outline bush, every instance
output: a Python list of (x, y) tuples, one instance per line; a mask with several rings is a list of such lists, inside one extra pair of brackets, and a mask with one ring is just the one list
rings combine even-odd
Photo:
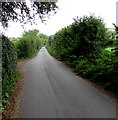
[(3, 92), (2, 90), (3, 94), (3, 95), (8, 92), (9, 94), (11, 90), (10, 90), (14, 83), (15, 82), (17, 81), (13, 81), (14, 76), (15, 77), (17, 62), (17, 55), (16, 50), (14, 46), (10, 40), (9, 42), (9, 39), (3, 35), (2, 36), (2, 78)]
[(101, 57), (97, 59), (94, 59), (95, 62), (93, 63), (91, 63), (88, 59), (84, 58), (80, 58), (79, 61), (76, 61), (76, 69), (79, 74), (86, 78), (89, 78), (91, 81), (96, 83), (102, 86), (102, 87), (112, 91), (118, 93), (118, 74), (117, 76), (118, 72), (118, 57), (117, 60), (114, 54), (110, 55), (101, 55)]
[[(8, 38), (3, 35), (2, 36), (2, 103), (4, 107), (6, 107), (10, 104), (8, 100), (8, 99), (11, 95), (12, 93), (12, 89), (15, 84), (18, 80), (19, 76), (20, 78), (20, 73), (16, 70), (17, 62), (17, 56), (16, 49), (14, 45)], [(2, 112), (5, 112), (4, 108), (2, 106)]]
[(39, 50), (42, 46), (42, 44), (38, 36), (38, 32), (40, 31), (36, 30), (31, 30), (29, 31), (24, 33), (22, 37), (18, 40), (14, 42), (15, 45), (17, 49), (18, 58), (20, 59), (24, 58), (28, 58), (34, 56)]
[(72, 24), (72, 28), (76, 37), (77, 43), (74, 50), (73, 54), (77, 55), (75, 56), (79, 56), (84, 55), (85, 56), (89, 55), (90, 58), (90, 55), (89, 54), (94, 53), (94, 54), (99, 52), (100, 51), (102, 46), (104, 46), (104, 42), (106, 41), (108, 36), (107, 33), (107, 29), (106, 29), (104, 24), (101, 18), (99, 16), (99, 18), (92, 16), (89, 17), (85, 16), (84, 17), (79, 19), (77, 18), (73, 20), (76, 21)]

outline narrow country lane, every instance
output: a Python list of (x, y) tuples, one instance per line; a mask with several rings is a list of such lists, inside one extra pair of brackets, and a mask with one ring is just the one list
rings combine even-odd
[(25, 85), (24, 94), (21, 102), (20, 113), (19, 118), (115, 118), (116, 116), (116, 104), (112, 102), (106, 97), (102, 94), (96, 89), (92, 87), (81, 78), (77, 76), (68, 68), (49, 54), (45, 47), (43, 47), (35, 58), (27, 62), (23, 68), (25, 72)]

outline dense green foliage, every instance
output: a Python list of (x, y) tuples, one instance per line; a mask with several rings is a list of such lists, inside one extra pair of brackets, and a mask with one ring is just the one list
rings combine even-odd
[[(78, 56), (83, 55), (85, 56), (90, 54), (94, 52), (98, 53), (101, 45), (102, 48), (104, 46), (103, 42), (107, 39), (107, 35), (106, 33), (107, 29), (104, 26), (101, 19), (100, 18), (98, 19), (92, 16), (88, 17), (84, 17), (79, 19), (77, 18), (73, 24), (65, 28), (64, 28), (58, 32), (54, 35), (54, 39), (52, 43), (51, 47), (55, 49), (55, 54), (58, 54), (59, 57), (63, 59), (70, 59), (68, 58), (72, 56), (70, 55), (74, 55)], [(64, 54), (64, 58), (63, 56)]]
[(8, 99), (8, 98), (12, 93), (12, 89), (16, 82), (17, 82), (19, 75), (18, 71), (16, 71), (17, 61), (17, 55), (16, 50), (14, 45), (8, 38), (3, 35), (2, 36), (2, 98), (3, 96), (2, 101), (3, 105), (7, 105), (9, 104)]
[[(50, 36), (48, 41), (47, 44), (47, 48), (50, 53), (54, 56), (61, 60), (65, 61), (73, 67), (74, 67), (77, 72), (83, 77), (88, 78), (92, 81), (95, 82), (105, 88), (115, 92), (118, 92), (118, 57), (115, 53), (114, 51), (107, 51), (106, 48), (111, 47), (113, 47), (113, 44), (115, 44), (115, 37), (113, 38), (108, 32), (104, 25), (103, 21), (99, 16), (99, 18), (92, 16), (87, 17), (87, 16), (82, 17), (84, 18), (77, 19), (79, 18), (74, 19), (74, 23), (73, 24), (64, 28), (59, 31), (54, 35)], [(112, 44), (109, 43), (112, 41)]]
[[(12, 41), (11, 43), (8, 38), (4, 36), (2, 36), (2, 74), (3, 82), (2, 80), (3, 88), (3, 94), (9, 91), (9, 87), (6, 87), (6, 86), (11, 84), (11, 87), (14, 81), (13, 82), (12, 78), (14, 75), (16, 69), (17, 61), (17, 55), (16, 50), (13, 44), (12, 45)], [(5, 87), (7, 88), (4, 88)]]
[(15, 45), (17, 49), (18, 58), (20, 59), (24, 58), (28, 58), (34, 56), (39, 50), (43, 45), (44, 43), (45, 38), (44, 40), (43, 37), (46, 38), (46, 35), (42, 34), (40, 35), (38, 30), (31, 30), (29, 31), (24, 33), (22, 37), (12, 43), (16, 44)]
[(41, 46), (42, 46), (46, 45), (45, 44), (48, 40), (48, 36), (42, 33), (41, 33), (39, 34), (38, 35), (39, 40), (40, 38)]

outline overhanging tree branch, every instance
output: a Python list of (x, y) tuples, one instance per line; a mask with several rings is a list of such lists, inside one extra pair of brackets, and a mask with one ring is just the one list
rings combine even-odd
[(49, 16), (52, 10), (55, 14), (57, 9), (58, 8), (56, 4), (56, 2), (32, 2), (31, 4), (31, 8), (28, 7), (26, 3), (27, 2), (2, 2), (1, 5), (2, 8), (1, 13), (1, 22), (3, 27), (7, 27), (8, 26), (8, 22), (11, 21), (20, 21), (20, 22), (25, 24), (26, 23), (30, 21), (31, 22), (33, 22), (35, 18), (35, 17), (38, 13), (40, 19), (43, 21), (41, 22), (45, 21), (46, 16)]

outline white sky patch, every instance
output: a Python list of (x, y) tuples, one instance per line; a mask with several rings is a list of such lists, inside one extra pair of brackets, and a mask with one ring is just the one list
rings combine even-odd
[(113, 27), (112, 23), (116, 23), (116, 4), (117, 0), (58, 0), (58, 3), (59, 9), (55, 15), (54, 16), (50, 16), (50, 18), (46, 23), (46, 25), (43, 23), (41, 21), (38, 17), (35, 22), (38, 24), (36, 26), (35, 24), (31, 26), (30, 23), (26, 24), (24, 27), (24, 29), (22, 28), (19, 22), (15, 23), (14, 22), (10, 22), (8, 29), (5, 33), (8, 37), (20, 37), (22, 34), (24, 30), (38, 29), (40, 32), (49, 35), (54, 34), (55, 32), (68, 25), (72, 24), (73, 20), (73, 18), (80, 17), (85, 16), (83, 15), (88, 15), (88, 16), (93, 13), (94, 13), (96, 17), (100, 16), (101, 17), (104, 19), (104, 23), (105, 23), (107, 28), (113, 28), (114, 26)]

